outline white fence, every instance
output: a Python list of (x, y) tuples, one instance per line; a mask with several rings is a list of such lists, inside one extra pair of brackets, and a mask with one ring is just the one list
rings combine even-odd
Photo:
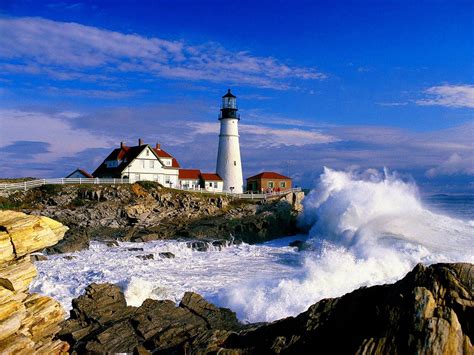
[[(132, 183), (127, 179), (103, 178), (56, 178), (54, 179), (41, 179), (15, 183), (8, 183), (0, 184), (0, 191), (15, 190), (23, 190), (25, 191), (32, 188), (50, 184), (57, 185), (63, 185), (70, 184), (79, 185), (94, 184), (107, 185), (128, 184)], [(301, 191), (301, 188), (294, 188), (290, 190), (266, 193), (253, 193), (251, 192), (240, 194), (225, 192), (220, 192), (203, 189), (188, 189), (173, 187), (172, 189), (192, 192), (212, 194), (230, 196), (234, 198), (245, 199), (265, 199), (288, 194), (290, 192), (296, 192)]]

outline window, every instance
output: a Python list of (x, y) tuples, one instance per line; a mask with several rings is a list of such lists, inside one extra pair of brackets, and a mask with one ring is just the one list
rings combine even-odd
[(149, 150), (147, 148), (146, 152), (146, 156), (149, 156)]
[(146, 161), (144, 160), (142, 160), (142, 168), (144, 168), (145, 170), (146, 166), (145, 165)]
[(284, 182), (280, 182), (280, 188), (285, 188), (286, 186), (286, 182), (282, 181)]
[(269, 188), (273, 188), (274, 187), (274, 183), (275, 182), (272, 181), (268, 182), (268, 186)]
[(236, 161), (234, 161), (234, 166), (237, 166)]
[(154, 161), (152, 160), (151, 159), (149, 163), (150, 167), (150, 168), (154, 168)]
[(135, 181), (140, 181), (140, 174), (135, 174)]

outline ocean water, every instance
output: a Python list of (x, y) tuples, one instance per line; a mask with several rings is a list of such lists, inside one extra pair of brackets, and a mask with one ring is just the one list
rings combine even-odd
[[(93, 282), (110, 282), (118, 284), (124, 291), (129, 305), (140, 305), (145, 298), (180, 300), (185, 291), (199, 292), (210, 301), (236, 311), (239, 319), (246, 322), (269, 321), (300, 313), (322, 298), (340, 296), (359, 287), (393, 282), (401, 278), (419, 262), (427, 264), (438, 262), (474, 262), (474, 202), (472, 196), (453, 196), (441, 195), (421, 197), (416, 185), (405, 182), (386, 172), (366, 171), (358, 174), (326, 169), (304, 202), (305, 209), (300, 222), (310, 230), (308, 234), (277, 240), (259, 245), (234, 245), (221, 250), (213, 249), (206, 252), (191, 251), (183, 241), (157, 241), (146, 243), (122, 243), (116, 248), (93, 242), (89, 250), (70, 254), (74, 259), (68, 260), (61, 255), (51, 256), (49, 260), (36, 262), (40, 274), (30, 289), (57, 298), (67, 310), (71, 308), (71, 299), (81, 294), (86, 286)], [(294, 239), (306, 240), (307, 249), (301, 252), (287, 245)], [(158, 253), (167, 251), (174, 253), (175, 259), (162, 259)], [(137, 255), (154, 254), (154, 260), (137, 259)], [(129, 250), (143, 247), (143, 251)]]

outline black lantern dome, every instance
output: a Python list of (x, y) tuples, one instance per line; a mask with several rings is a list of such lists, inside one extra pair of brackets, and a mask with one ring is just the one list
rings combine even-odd
[(222, 104), (221, 111), (219, 116), (219, 120), (227, 118), (232, 119), (239, 119), (240, 121), (240, 114), (239, 116), (236, 100), (236, 96), (232, 94), (230, 89), (228, 89), (228, 91), (222, 98)]

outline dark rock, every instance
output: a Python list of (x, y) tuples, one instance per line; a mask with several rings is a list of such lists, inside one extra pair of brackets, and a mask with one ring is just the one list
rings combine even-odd
[(211, 329), (231, 330), (235, 330), (241, 327), (235, 313), (226, 308), (219, 308), (208, 302), (201, 296), (192, 292), (186, 292), (181, 301), (179, 306), (188, 309), (193, 313), (205, 320)]
[(66, 225), (70, 228), (63, 240), (53, 247), (46, 249), (47, 254), (74, 252), (89, 248), (89, 240), (108, 241), (112, 240), (144, 242), (159, 239), (186, 238), (193, 240), (230, 240), (234, 237), (249, 243), (257, 243), (284, 236), (295, 234), (297, 230), (296, 219), (300, 209), (302, 194), (291, 193), (287, 196), (277, 197), (262, 204), (255, 201), (234, 200), (228, 196), (216, 195), (211, 197), (190, 192), (178, 192), (160, 188), (159, 186), (145, 188), (135, 184), (115, 186), (95, 185), (63, 186), (56, 192), (50, 189), (33, 189), (26, 191), (19, 191), (6, 197), (5, 203), (17, 206), (25, 211), (50, 217)]
[(115, 247), (119, 246), (119, 245), (118, 241), (114, 240), (110, 241), (106, 241), (106, 245), (109, 247)]
[(175, 258), (175, 255), (173, 253), (169, 252), (160, 252), (159, 255), (160, 257), (165, 258)]
[(109, 353), (126, 352), (165, 351), (179, 349), (188, 341), (210, 330), (218, 328), (236, 330), (242, 328), (234, 313), (227, 309), (216, 307), (206, 301), (199, 295), (187, 292), (178, 308), (173, 301), (161, 301), (146, 299), (140, 307), (127, 307), (123, 295), (118, 287), (110, 284), (97, 285), (93, 284), (86, 289), (86, 293), (73, 301), (73, 309), (71, 313), (71, 317), (62, 324), (62, 329), (58, 336), (70, 343), (72, 351), (78, 353)]
[(311, 349), (317, 349), (322, 353), (372, 354), (403, 353), (443, 354), (448, 353), (473, 353), (472, 341), (474, 334), (473, 264), (439, 264), (428, 267), (419, 265), (403, 279), (395, 284), (362, 288), (337, 299), (325, 299), (312, 306), (305, 312), (294, 318), (290, 317), (240, 334), (231, 334), (223, 344), (221, 348), (240, 349), (256, 353), (303, 353)]
[(230, 241), (224, 240), (216, 240), (211, 243), (213, 247), (219, 250), (221, 250), (226, 247), (228, 247), (231, 243)]
[(70, 315), (71, 319), (79, 319), (91, 323), (97, 323), (100, 325), (108, 324), (106, 323), (119, 320), (127, 316), (127, 314), (132, 308), (127, 306), (125, 298), (119, 287), (112, 284), (97, 284), (93, 283), (87, 287), (84, 295), (80, 296), (72, 301), (73, 308)]
[(133, 247), (131, 248), (127, 248), (128, 251), (142, 251), (145, 249), (137, 247)]
[(304, 250), (308, 248), (308, 244), (305, 242), (300, 240), (296, 240), (289, 243), (290, 248), (291, 247), (295, 247), (300, 251)]
[(78, 228), (72, 228), (68, 231), (67, 231), (63, 239), (53, 246), (46, 248), (45, 251), (48, 254), (68, 253), (75, 252), (89, 248), (90, 235), (86, 229)]
[(154, 255), (152, 254), (147, 254), (143, 255), (136, 255), (137, 258), (144, 260), (149, 260), (154, 259)]
[(30, 259), (32, 262), (48, 260), (47, 256), (46, 255), (38, 254), (32, 254), (30, 255)]
[(187, 243), (187, 247), (192, 249), (193, 250), (197, 251), (204, 252), (209, 250), (210, 243), (205, 241), (192, 241), (194, 242), (189, 242)]
[(241, 325), (232, 311), (214, 306), (195, 293), (186, 292), (178, 308), (172, 301), (145, 300), (140, 308), (126, 307), (124, 298), (119, 289), (111, 285), (90, 285), (84, 296), (74, 300), (70, 319), (64, 323), (60, 338), (69, 341), (76, 352), (142, 352), (179, 354), (184, 353), (198, 354), (213, 353), (240, 354), (276, 354), (285, 353), (298, 354), (313, 353), (356, 354), (472, 354), (474, 334), (474, 264), (438, 264), (427, 267), (420, 265), (395, 284), (362, 288), (338, 298), (321, 300), (296, 317), (290, 317), (267, 324)]
[(63, 257), (64, 259), (68, 260), (72, 260), (77, 258), (77, 256), (71, 255), (67, 255)]

